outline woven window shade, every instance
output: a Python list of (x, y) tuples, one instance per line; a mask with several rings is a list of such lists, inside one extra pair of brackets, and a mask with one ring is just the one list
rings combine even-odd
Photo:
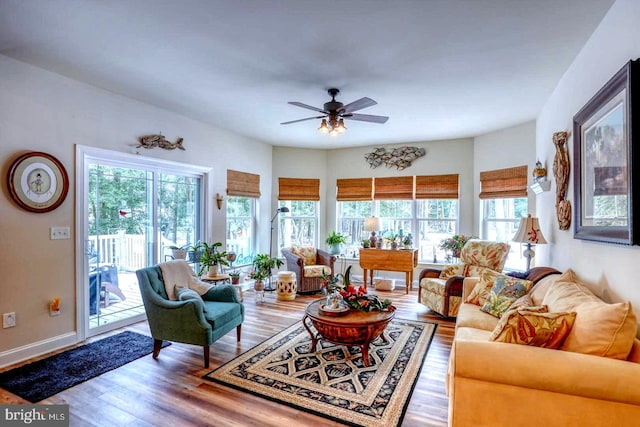
[(259, 198), (260, 196), (260, 175), (236, 171), (234, 170), (227, 170), (227, 195), (232, 196), (250, 197)]
[(480, 172), (480, 176), (481, 186), (480, 199), (500, 198), (523, 197), (527, 197), (527, 165), (491, 171)]
[(318, 201), (320, 200), (320, 179), (279, 178), (279, 189), (278, 200), (295, 200)]
[(448, 174), (446, 175), (420, 176), (416, 176), (416, 190), (415, 195), (416, 199), (459, 199), (459, 174)]
[(404, 176), (402, 177), (389, 177), (375, 178), (374, 183), (374, 199), (378, 200), (385, 199), (387, 200), (392, 199), (414, 199), (414, 176)]
[(372, 200), (373, 178), (353, 178), (349, 179), (337, 179), (337, 192), (336, 201), (368, 201)]

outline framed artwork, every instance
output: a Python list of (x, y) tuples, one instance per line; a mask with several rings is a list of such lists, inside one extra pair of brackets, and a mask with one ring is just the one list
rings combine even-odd
[(634, 135), (640, 144), (640, 113), (634, 122), (634, 113), (636, 106), (640, 107), (640, 103), (636, 102), (638, 79), (638, 61), (630, 61), (574, 116), (573, 123), (574, 151), (574, 189), (575, 195), (574, 238), (603, 242), (630, 245), (637, 244), (640, 233), (634, 231), (634, 217), (640, 219), (638, 209), (640, 202), (635, 195), (639, 189), (640, 182), (637, 177), (640, 169), (633, 171), (634, 164), (640, 168), (640, 147), (634, 147)]
[(30, 212), (41, 213), (52, 211), (62, 204), (66, 197), (69, 186), (68, 174), (61, 162), (51, 155), (41, 152), (31, 152), (18, 157), (11, 165), (8, 176), (8, 187), (11, 197), (18, 206)]

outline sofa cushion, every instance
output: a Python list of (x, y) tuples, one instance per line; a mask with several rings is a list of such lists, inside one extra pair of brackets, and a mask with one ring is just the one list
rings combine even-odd
[(312, 265), (316, 263), (317, 253), (315, 247), (303, 246), (291, 246), (291, 252), (296, 255), (302, 258), (305, 265)]
[(469, 295), (465, 300), (465, 302), (481, 306), (486, 302), (488, 296), (490, 291), (494, 284), (496, 279), (501, 273), (488, 269), (484, 268), (479, 276), (480, 278), (478, 282), (473, 289)]
[(516, 300), (527, 293), (534, 283), (530, 281), (503, 275), (498, 275), (493, 286), (490, 291), (486, 301), (481, 308), (481, 310), (499, 318), (507, 311), (511, 304)]
[(305, 265), (303, 271), (304, 278), (305, 277), (311, 278), (316, 277), (322, 277), (326, 275), (331, 275), (331, 267), (324, 265)]
[(465, 244), (461, 252), (460, 258), (463, 263), (470, 264), (481, 267), (485, 267), (500, 272), (503, 268), (510, 248), (509, 244), (502, 242), (485, 241), (472, 239)]
[(447, 265), (442, 268), (439, 278), (442, 279), (447, 279), (454, 276), (466, 276), (465, 272), (468, 265), (462, 264), (450, 264), (452, 265)]
[(205, 319), (214, 327), (218, 327), (231, 322), (235, 319), (243, 316), (243, 308), (242, 304), (214, 301), (203, 301), (206, 308)]
[(499, 319), (484, 312), (476, 305), (470, 304), (462, 304), (459, 309), (456, 324), (456, 330), (460, 327), (468, 327), (480, 329), (491, 332), (496, 326), (499, 320)]
[(484, 342), (488, 341), (491, 334), (491, 330), (487, 330), (477, 329), (473, 327), (457, 327), (456, 330), (456, 340), (463, 340), (484, 341)]
[(175, 292), (175, 296), (178, 301), (182, 301), (191, 300), (199, 301), (198, 305), (202, 307), (204, 312), (206, 312), (206, 308), (203, 301), (202, 297), (195, 291), (191, 289), (185, 287), (181, 287), (178, 285), (174, 286)]
[(508, 310), (502, 317), (493, 331), (490, 337), (491, 341), (534, 346), (553, 349), (558, 349), (568, 335), (574, 323), (576, 316), (576, 312), (566, 313), (559, 313), (537, 312), (532, 311), (522, 308), (523, 309)]
[(543, 304), (549, 305), (549, 310), (553, 312), (562, 311), (576, 311), (577, 315), (573, 328), (560, 348), (567, 351), (589, 354), (618, 359), (627, 359), (634, 341), (637, 331), (636, 317), (629, 302), (607, 304), (594, 295), (584, 284), (580, 283), (572, 270), (568, 270), (560, 276), (550, 288), (543, 299)]

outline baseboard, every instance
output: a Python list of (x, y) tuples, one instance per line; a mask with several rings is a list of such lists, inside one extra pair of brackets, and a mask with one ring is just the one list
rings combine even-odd
[(77, 332), (70, 332), (65, 334), (61, 335), (13, 349), (0, 353), (0, 368), (10, 365), (60, 349), (78, 343)]

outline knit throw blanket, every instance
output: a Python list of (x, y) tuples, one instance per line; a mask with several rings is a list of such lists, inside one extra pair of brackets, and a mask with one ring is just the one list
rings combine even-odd
[(175, 292), (175, 288), (190, 288), (200, 295), (204, 295), (207, 291), (213, 287), (214, 285), (199, 280), (188, 263), (183, 260), (174, 260), (159, 264), (161, 270), (163, 275), (166, 292), (170, 300), (176, 300)]

